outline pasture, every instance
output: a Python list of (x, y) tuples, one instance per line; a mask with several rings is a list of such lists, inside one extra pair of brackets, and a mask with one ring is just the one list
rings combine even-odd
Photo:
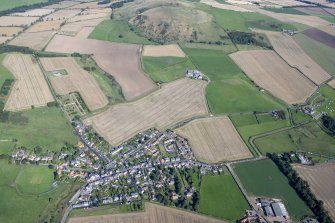
[(249, 206), (242, 193), (238, 187), (232, 176), (228, 175), (223, 175), (213, 176), (207, 175), (202, 178), (202, 182), (200, 192), (201, 196), (200, 197), (199, 211), (200, 213), (219, 218), (228, 220), (230, 222), (234, 222), (239, 219), (243, 217), (245, 210), (249, 208)]
[(177, 129), (176, 128), (176, 132), (189, 140), (191, 146), (194, 153), (198, 160), (205, 162), (213, 163), (217, 163), (223, 161), (228, 161), (241, 159), (248, 158), (252, 157), (252, 155), (237, 132), (229, 118), (225, 116), (215, 117), (194, 120), (187, 124)]
[(334, 190), (335, 184), (334, 180), (335, 174), (335, 163), (328, 163), (324, 164), (312, 166), (294, 165), (293, 169), (294, 168), (302, 179), (307, 181), (313, 193), (317, 198), (317, 199), (322, 200), (326, 209), (329, 213), (332, 218), (335, 219), (335, 197)]
[(242, 51), (229, 55), (253, 81), (276, 97), (289, 104), (303, 103), (315, 91), (317, 87), (303, 75), (296, 70), (287, 65), (275, 52), (260, 50), (258, 51)]
[(92, 125), (94, 129), (110, 143), (115, 146), (134, 136), (137, 133), (153, 127), (155, 127), (161, 130), (171, 127), (179, 122), (194, 117), (208, 114), (204, 93), (206, 82), (187, 79), (182, 79), (162, 86), (162, 88), (139, 100), (130, 103), (126, 103), (112, 106), (110, 109), (102, 113), (84, 120), (86, 124)]
[(53, 76), (49, 77), (51, 83), (54, 89), (58, 95), (65, 95), (74, 92), (78, 92), (84, 101), (89, 110), (92, 111), (102, 108), (108, 104), (108, 100), (100, 88), (94, 77), (78, 65), (74, 58), (68, 57), (57, 57), (53, 58), (39, 58), (45, 70), (51, 72), (53, 71), (66, 70), (67, 75), (63, 75), (59, 77)]
[(211, 113), (216, 114), (232, 113), (237, 112), (260, 111), (267, 111), (282, 107), (282, 105), (272, 97), (265, 93), (259, 91), (243, 73), (241, 69), (236, 65), (232, 59), (221, 50), (186, 48), (183, 49), (196, 67), (208, 77), (210, 81), (206, 89), (206, 96)]
[(177, 44), (172, 44), (168, 45), (147, 45), (143, 47), (143, 49), (142, 56), (155, 57), (185, 57), (185, 54), (180, 48)]
[(7, 101), (5, 105), (5, 110), (11, 111), (15, 111), (32, 108), (32, 106), (36, 107), (45, 106), (49, 102), (54, 101), (53, 97), (47, 84), (44, 78), (44, 76), (35, 58), (29, 55), (26, 55), (14, 53), (12, 54), (7, 54), (3, 61), (3, 65), (12, 73), (16, 80), (15, 81)]
[(275, 164), (270, 160), (262, 160), (260, 161), (256, 161), (237, 164), (234, 167), (235, 172), (238, 176), (244, 187), (250, 196), (256, 196), (274, 198), (281, 199), (285, 205), (292, 219), (298, 220), (307, 214), (311, 214), (311, 212), (308, 208), (296, 193), (294, 189), (289, 185), (288, 180), (279, 170)]
[(201, 0), (200, 2), (215, 8), (227, 10), (231, 11), (244, 12), (250, 12), (249, 10), (235, 5), (226, 4), (222, 4), (214, 0)]
[(49, 0), (15, 0), (17, 1), (9, 0), (2, 0), (0, 6), (0, 11), (3, 11), (17, 7), (38, 3), (46, 2)]
[(22, 46), (31, 48), (35, 50), (42, 50), (47, 44), (52, 37), (53, 37), (54, 33), (53, 31), (45, 31), (41, 32), (25, 32), (21, 34), (17, 37), (8, 43), (11, 45)]

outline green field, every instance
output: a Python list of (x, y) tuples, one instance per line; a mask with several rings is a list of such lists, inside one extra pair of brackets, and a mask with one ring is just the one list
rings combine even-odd
[(2, 11), (10, 9), (21, 6), (35, 4), (35, 3), (39, 3), (48, 2), (48, 0), (14, 0), (16, 1), (10, 0), (1, 0), (0, 9), (0, 11)]
[(239, 219), (243, 217), (245, 211), (249, 206), (243, 195), (239, 189), (232, 176), (228, 175), (208, 176), (208, 175), (203, 177), (201, 187), (200, 193), (200, 197), (199, 212), (208, 215), (228, 220), (231, 222), (234, 222)]
[[(17, 139), (16, 146), (23, 146), (29, 149), (32, 149), (37, 146), (41, 146), (44, 150), (55, 151), (59, 151), (66, 141), (73, 144), (77, 143), (77, 138), (74, 134), (71, 127), (70, 127), (59, 108), (52, 107), (50, 108), (37, 108), (20, 112), (21, 113), (12, 113), (8, 121), (4, 123), (0, 123), (0, 132), (1, 140), (8, 140)], [(4, 146), (0, 141), (0, 154), (10, 152), (14, 145), (15, 144), (6, 142)], [(11, 148), (6, 147), (9, 144)]]
[(264, 137), (256, 139), (255, 142), (256, 145), (261, 151), (264, 154), (268, 152), (273, 153), (271, 152), (278, 153), (288, 151), (305, 150), (303, 151), (318, 152), (323, 153), (331, 155), (335, 155), (335, 147), (334, 149), (335, 142), (335, 138), (330, 136), (323, 131), (315, 122), (311, 122), (313, 123), (306, 124), (298, 128), (292, 129), (277, 133)]
[(251, 82), (243, 73), (237, 65), (221, 50), (198, 49), (192, 48), (183, 48), (190, 58), (194, 65), (211, 80), (206, 89), (206, 95), (210, 110), (213, 114), (217, 114), (241, 112), (262, 111), (269, 111), (277, 108), (281, 108), (282, 106), (270, 96), (265, 93), (261, 92), (254, 87)]
[(187, 69), (195, 69), (195, 67), (190, 60), (186, 57), (187, 58), (177, 57), (151, 57), (143, 56), (142, 59), (143, 68), (145, 72), (149, 75), (151, 79), (157, 83), (166, 83), (184, 77), (185, 73)]
[(311, 212), (301, 199), (299, 198), (294, 189), (290, 186), (286, 177), (281, 173), (277, 167), (272, 161), (268, 160), (264, 160), (260, 161), (248, 162), (245, 163), (237, 164), (234, 169), (244, 187), (250, 195), (255, 196), (274, 198), (279, 198), (284, 202), (289, 213), (295, 220), (299, 219), (305, 215), (311, 214)]
[(325, 70), (331, 75), (335, 76), (335, 50), (332, 48), (324, 44), (312, 39), (301, 33), (297, 34), (293, 36), (294, 39), (313, 60), (315, 61)]
[(290, 14), (303, 15), (309, 15), (305, 13), (294, 8), (278, 8), (270, 7), (272, 8), (264, 7), (266, 8), (262, 8), (268, 11), (270, 11), (278, 13)]
[(305, 122), (309, 121), (313, 118), (310, 116), (305, 114), (300, 111), (293, 109), (292, 108), (291, 113), (294, 126), (295, 125)]
[(90, 34), (89, 38), (108, 41), (125, 43), (144, 44), (152, 44), (152, 42), (138, 34), (136, 33), (141, 33), (141, 31), (135, 28), (130, 26), (127, 21), (128, 20), (121, 20), (109, 19), (102, 22), (97, 26), (95, 27), (94, 31)]
[(2, 65), (2, 62), (4, 58), (7, 55), (5, 54), (0, 54), (0, 75), (1, 73), (0, 78), (0, 87), (1, 87), (6, 79), (13, 79), (13, 77), (11, 73)]

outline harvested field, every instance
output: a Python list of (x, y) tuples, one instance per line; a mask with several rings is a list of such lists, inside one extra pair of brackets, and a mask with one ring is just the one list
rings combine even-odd
[(24, 29), (20, 27), (0, 27), (0, 36), (4, 37), (2, 36), (9, 37), (14, 36), (16, 35)]
[(38, 22), (32, 26), (27, 30), (25, 32), (31, 33), (36, 32), (50, 31), (57, 30), (60, 28), (61, 24), (64, 21), (58, 20), (55, 20), (51, 21), (46, 21)]
[(185, 54), (180, 48), (177, 44), (171, 44), (169, 45), (148, 45), (144, 46), (142, 55), (144, 56), (159, 57), (165, 57), (169, 56), (176, 57), (185, 57)]
[(46, 6), (42, 8), (49, 9), (61, 9), (71, 7), (71, 6), (79, 4), (79, 2), (71, 1), (64, 0), (66, 1), (62, 1), (56, 4), (54, 4), (47, 6)]
[(176, 130), (176, 132), (189, 140), (194, 153), (197, 158), (202, 161), (212, 163), (217, 163), (221, 161), (229, 161), (242, 159), (252, 157), (252, 155), (237, 132), (229, 118), (225, 116), (220, 117), (214, 117), (195, 120)]
[(315, 84), (320, 85), (331, 77), (328, 73), (319, 66), (315, 61), (310, 58), (300, 46), (296, 43), (292, 37), (286, 34), (275, 32), (265, 31), (266, 34), (275, 50), (289, 65), (298, 69), (307, 77), (315, 83)]
[(13, 37), (6, 37), (0, 36), (0, 44), (2, 44), (6, 42), (8, 40), (12, 38)]
[(320, 42), (333, 48), (335, 48), (335, 36), (333, 36), (327, 33), (315, 28), (311, 28), (311, 29), (306, 30), (302, 33), (307, 36), (309, 36), (308, 37)]
[(15, 54), (8, 54), (3, 61), (3, 65), (14, 75), (15, 81), (7, 101), (5, 105), (5, 110), (14, 111), (31, 108), (31, 106), (39, 107), (44, 106), (49, 102), (54, 101), (53, 97), (47, 84), (44, 78), (44, 76), (38, 64), (31, 55)]
[(113, 145), (117, 145), (126, 140), (132, 137), (136, 134), (149, 128), (154, 127), (160, 130), (168, 128), (181, 121), (197, 116), (205, 115), (208, 113), (205, 98), (205, 92), (206, 82), (187, 79), (183, 79), (164, 85), (161, 89), (137, 101), (113, 106), (105, 112), (85, 120), (85, 123), (91, 124), (98, 133), (104, 137), (107, 141)]
[(335, 88), (335, 79), (334, 79), (329, 82), (328, 83), (329, 87), (330, 85), (334, 90)]
[(72, 9), (91, 9), (106, 8), (106, 7), (108, 8), (110, 4), (100, 4), (99, 6), (98, 2), (94, 1), (93, 2), (89, 2), (77, 4), (73, 6), (69, 7)]
[(325, 207), (328, 211), (333, 220), (335, 220), (335, 192), (334, 194), (335, 182), (334, 180), (335, 176), (335, 163), (329, 163), (325, 164), (311, 166), (295, 165), (294, 168), (299, 174), (301, 178), (307, 181), (313, 193), (316, 197), (324, 202)]
[(250, 12), (250, 11), (244, 8), (238, 6), (226, 4), (222, 4), (214, 0), (201, 0), (200, 2), (213, 7), (221, 9), (236, 11), (241, 12)]
[(99, 18), (103, 19), (107, 19), (109, 17), (109, 13), (94, 13), (90, 14), (83, 14), (77, 15), (69, 19), (68, 22), (74, 22), (85, 21), (95, 19), (99, 19)]
[(94, 216), (82, 217), (70, 218), (69, 223), (204, 223), (202, 222), (211, 223), (224, 223), (227, 221), (224, 221), (201, 215), (194, 212), (185, 211), (180, 209), (172, 208), (150, 203), (145, 203), (145, 212), (130, 213), (122, 214), (106, 215)]
[(52, 71), (67, 70), (67, 75), (56, 77), (54, 76), (50, 78), (51, 83), (57, 94), (61, 95), (65, 95), (74, 92), (79, 92), (79, 93), (90, 111), (92, 111), (103, 107), (108, 104), (108, 99), (103, 93), (93, 76), (79, 66), (76, 62), (74, 58), (68, 57), (59, 57), (55, 58), (41, 58), (40, 60), (45, 70)]
[(317, 88), (315, 84), (314, 84), (303, 75), (295, 69), (288, 66), (274, 51), (268, 51), (261, 50), (257, 51), (242, 51), (229, 55), (242, 69), (246, 74), (260, 86), (270, 92), (277, 97), (289, 104), (303, 103)]
[(335, 36), (335, 27), (333, 26), (319, 26), (318, 29), (320, 29), (320, 30), (329, 34), (333, 36)]
[(54, 33), (53, 31), (43, 31), (45, 32), (41, 32), (31, 33), (25, 32), (21, 34), (10, 42), (9, 44), (12, 45), (22, 46), (29, 47), (36, 50), (42, 50), (47, 44), (52, 37), (53, 37)]
[(309, 14), (325, 15), (329, 15), (329, 13), (322, 8), (318, 7), (296, 7), (298, 8), (294, 8), (304, 13)]
[(82, 22), (67, 23), (63, 26), (62, 27), (60, 31), (58, 33), (63, 35), (76, 36), (83, 28), (88, 27), (93, 27), (93, 28), (98, 25), (98, 24), (104, 20), (105, 19), (91, 19), (93, 20), (81, 21)]
[(73, 17), (81, 12), (80, 10), (76, 9), (61, 9), (63, 10), (56, 11), (56, 12), (49, 15), (45, 17), (44, 16), (44, 21), (55, 20), (65, 20)]
[(29, 26), (33, 23), (37, 21), (40, 18), (38, 17), (27, 17), (9, 16), (1, 16), (0, 19), (0, 26)]
[(45, 51), (71, 53), (76, 52), (86, 54), (94, 54), (94, 57), (99, 67), (100, 67), (109, 74), (113, 75), (113, 76), (120, 85), (126, 100), (134, 100), (155, 90), (157, 87), (151, 79), (141, 70), (140, 59), (140, 45), (130, 44), (111, 43), (111, 42), (73, 37), (59, 35), (55, 35)]
[(54, 9), (46, 9), (40, 8), (42, 9), (35, 9), (29, 10), (25, 12), (15, 13), (12, 15), (19, 16), (33, 16), (40, 17), (51, 13), (54, 12)]

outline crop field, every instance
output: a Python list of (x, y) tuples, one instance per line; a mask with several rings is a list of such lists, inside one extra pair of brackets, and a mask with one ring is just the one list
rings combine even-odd
[(242, 218), (245, 212), (245, 210), (249, 208), (248, 204), (233, 178), (229, 175), (224, 175), (212, 176), (208, 175), (203, 177), (200, 191), (201, 197), (200, 196), (199, 212), (207, 215), (228, 220), (231, 222), (235, 222), (237, 220)]
[(248, 158), (252, 157), (252, 155), (237, 132), (232, 123), (228, 117), (223, 116), (221, 117), (215, 117), (195, 120), (177, 129), (176, 132), (189, 140), (194, 153), (197, 158), (202, 161), (212, 163), (217, 163), (221, 161), (228, 161), (241, 159)]
[(49, 20), (51, 21), (46, 21), (38, 22), (36, 23), (27, 30), (24, 32), (31, 33), (38, 32), (49, 31), (58, 30), (60, 27), (62, 23), (62, 21), (60, 20)]
[(98, 18), (105, 19), (109, 18), (109, 14), (111, 14), (106, 12), (96, 13), (86, 13), (85, 11), (81, 13), (80, 14), (73, 17), (68, 20), (68, 22), (74, 22), (85, 21), (95, 19), (100, 19)]
[(24, 29), (20, 27), (0, 27), (0, 36), (6, 36), (4, 37), (14, 36), (16, 35)]
[(274, 163), (270, 160), (263, 160), (259, 161), (256, 161), (237, 164), (234, 167), (235, 172), (238, 176), (244, 187), (250, 196), (257, 196), (273, 198), (281, 199), (285, 205), (290, 216), (295, 220), (299, 219), (307, 214), (311, 214), (311, 212), (301, 199), (299, 198), (294, 189), (290, 186), (286, 177), (282, 174)]
[(265, 32), (268, 37), (275, 50), (289, 65), (298, 69), (306, 76), (316, 84), (319, 85), (325, 81), (330, 78), (330, 75), (324, 70), (306, 54), (304, 50), (295, 42), (293, 38), (288, 35), (282, 33), (270, 32)]
[(335, 88), (335, 79), (334, 79), (329, 82), (328, 83), (329, 87), (330, 85), (334, 90)]
[(43, 18), (45, 20), (43, 21), (58, 20), (65, 20), (73, 17), (81, 12), (81, 10), (75, 9), (63, 9), (58, 11), (57, 11)]
[(257, 51), (242, 51), (229, 55), (242, 69), (246, 74), (260, 86), (270, 92), (277, 97), (289, 104), (302, 103), (315, 91), (317, 87), (303, 75), (296, 70), (287, 65), (275, 52), (261, 50)]
[(16, 79), (13, 86), (8, 99), (5, 105), (5, 110), (12, 111), (16, 111), (24, 109), (28, 109), (33, 106), (37, 107), (44, 106), (49, 102), (54, 101), (53, 97), (47, 84), (45, 80), (42, 72), (39, 66), (33, 57), (29, 55), (17, 54), (8, 54), (3, 61), (3, 65), (11, 72)]
[[(90, 29), (94, 29), (94, 27), (98, 25), (104, 19), (93, 19), (91, 20), (83, 21), (70, 23), (66, 23), (61, 29), (58, 33), (63, 35), (76, 36), (83, 38), (87, 38), (90, 34), (93, 31)], [(80, 32), (84, 29), (88, 29), (89, 28), (90, 30), (91, 31), (83, 36), (77, 34)]]
[(335, 219), (335, 197), (334, 190), (335, 184), (334, 180), (335, 174), (335, 163), (329, 163), (328, 164), (324, 164), (312, 166), (295, 165), (294, 168), (298, 173), (301, 178), (307, 181), (313, 193), (318, 199), (323, 201), (326, 208), (333, 219)]
[(333, 36), (327, 33), (315, 28), (311, 28), (311, 29), (306, 30), (302, 33), (305, 35), (312, 39), (313, 39), (322, 43), (333, 48), (335, 48), (335, 36)]
[(201, 0), (200, 2), (216, 8), (222, 9), (235, 11), (242, 12), (248, 12), (250, 11), (246, 9), (238, 6), (227, 4), (222, 4), (214, 0)]
[(335, 28), (332, 26), (321, 26), (317, 28), (320, 29), (320, 30), (329, 34), (333, 36), (335, 36)]
[(43, 2), (47, 2), (47, 0), (15, 0), (17, 1), (9, 0), (1, 0), (0, 11), (2, 11), (10, 9), (21, 6), (29, 4), (39, 3)]
[(159, 57), (185, 57), (185, 54), (180, 48), (177, 44), (172, 44), (168, 45), (148, 45), (143, 47), (143, 49), (142, 56)]
[(324, 44), (308, 37), (301, 33), (299, 33), (293, 36), (295, 40), (312, 59), (316, 62), (325, 70), (330, 74), (334, 76), (335, 74), (335, 52), (333, 48), (331, 48)]
[(13, 37), (6, 37), (0, 36), (0, 44), (2, 44), (11, 39)]
[(22, 12), (11, 14), (17, 16), (32, 17), (30, 16), (35, 17), (40, 17), (51, 13), (55, 11), (52, 9), (48, 9), (38, 8), (40, 9), (35, 9), (24, 11), (26, 12)]
[(96, 9), (109, 7), (109, 4), (99, 4), (95, 1), (87, 1), (85, 2), (81, 1), (77, 1), (82, 3), (78, 4), (77, 4), (70, 7), (72, 9)]
[(49, 71), (53, 71), (66, 70), (67, 75), (63, 75), (59, 77), (50, 77), (51, 83), (57, 94), (61, 95), (65, 95), (74, 92), (79, 92), (84, 101), (88, 108), (92, 111), (103, 107), (108, 104), (108, 99), (103, 93), (95, 79), (86, 71), (79, 66), (76, 62), (74, 58), (66, 57), (65, 58), (59, 57), (54, 58), (40, 58), (41, 62), (45, 70)]
[(27, 26), (31, 25), (31, 24), (39, 19), (39, 17), (27, 17), (9, 16), (1, 16), (0, 19), (0, 26)]
[(53, 37), (54, 33), (53, 31), (45, 31), (41, 32), (37, 32), (31, 33), (25, 32), (21, 34), (17, 37), (11, 41), (10, 41), (9, 45), (13, 45), (29, 47), (35, 50), (42, 50), (47, 44), (49, 40)]
[[(140, 54), (140, 46), (132, 44), (120, 44), (103, 41), (73, 37), (58, 35), (56, 35), (47, 47), (46, 51), (57, 52), (72, 53), (76, 52), (84, 54), (93, 54), (98, 66), (100, 67), (109, 74), (113, 76), (120, 85), (126, 100), (134, 100), (155, 90), (157, 87), (151, 79), (141, 70)], [(125, 60), (127, 64), (125, 67)]]
[(62, 9), (67, 8), (74, 5), (80, 4), (80, 2), (73, 1), (68, 0), (62, 1), (56, 4), (50, 5), (43, 8), (50, 9)]
[(91, 124), (96, 131), (110, 143), (115, 146), (130, 138), (139, 132), (150, 128), (155, 127), (161, 130), (168, 128), (179, 122), (193, 117), (205, 115), (207, 114), (207, 108), (204, 94), (204, 90), (206, 85), (206, 81), (198, 81), (187, 79), (183, 79), (164, 85), (163, 85), (161, 89), (135, 102), (117, 105), (113, 106), (105, 112), (87, 119), (85, 121), (86, 124)]
[(170, 82), (174, 80), (179, 79), (185, 76), (185, 74), (186, 70), (191, 69), (196, 69), (195, 67), (189, 59), (190, 58), (180, 57), (151, 57), (143, 56), (142, 59), (143, 69), (145, 73), (149, 75), (151, 79), (157, 83), (165, 83)]
[(150, 203), (145, 203), (145, 212), (137, 212), (133, 213), (117, 214), (96, 216), (80, 217), (70, 218), (69, 223), (89, 223), (93, 222), (98, 223), (155, 223), (181, 223), (179, 222), (188, 223), (200, 223), (204, 222), (213, 223), (225, 223), (225, 221), (219, 220), (201, 215), (197, 214), (194, 212), (184, 211), (181, 209), (172, 208)]
[(206, 89), (206, 95), (211, 113), (218, 114), (238, 112), (259, 111), (267, 111), (283, 107), (274, 98), (265, 93), (258, 90), (243, 73), (241, 69), (236, 65), (232, 59), (221, 50), (198, 49), (190, 48), (183, 48), (183, 49), (189, 57), (195, 66), (209, 78), (210, 82)]

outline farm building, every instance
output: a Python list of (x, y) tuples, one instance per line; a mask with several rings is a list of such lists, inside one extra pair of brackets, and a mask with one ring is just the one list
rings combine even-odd
[(196, 70), (187, 70), (185, 76), (189, 78), (194, 78), (200, 80), (202, 80), (203, 79), (203, 75), (200, 71)]
[(271, 203), (271, 206), (275, 215), (275, 216), (280, 217), (285, 217), (285, 218), (289, 216), (287, 211), (283, 203), (279, 202), (273, 202), (275, 203)]

